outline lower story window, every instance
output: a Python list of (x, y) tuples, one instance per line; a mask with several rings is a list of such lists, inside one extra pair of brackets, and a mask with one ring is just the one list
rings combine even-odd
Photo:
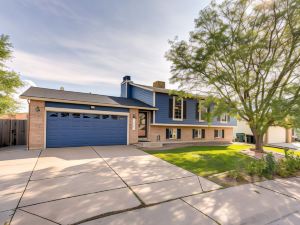
[(181, 129), (177, 128), (167, 128), (166, 131), (166, 139), (181, 139)]
[(193, 129), (193, 133), (191, 134), (193, 134), (193, 138), (196, 139), (204, 139), (205, 137), (205, 129)]
[(214, 137), (217, 138), (224, 138), (225, 137), (225, 133), (224, 129), (215, 129), (214, 132)]

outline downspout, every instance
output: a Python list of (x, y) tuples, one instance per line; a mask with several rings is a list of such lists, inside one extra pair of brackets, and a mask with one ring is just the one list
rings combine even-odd
[(27, 99), (28, 105), (28, 118), (27, 122), (28, 120), (27, 127), (27, 150), (29, 150), (29, 142), (30, 128), (30, 101), (31, 100)]

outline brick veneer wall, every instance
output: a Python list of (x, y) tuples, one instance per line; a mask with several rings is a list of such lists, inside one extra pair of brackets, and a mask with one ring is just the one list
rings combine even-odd
[[(129, 118), (129, 144), (133, 144), (138, 143), (138, 130), (139, 114), (139, 110), (137, 109), (130, 109), (129, 112), (130, 113)], [(133, 130), (133, 119), (135, 116), (135, 130)]]
[[(195, 141), (197, 140), (205, 142), (208, 141), (212, 141), (217, 142), (215, 141), (228, 142), (232, 142), (233, 138), (233, 129), (232, 127), (224, 128), (201, 127), (201, 129), (205, 129), (205, 139), (193, 139), (192, 134), (192, 129), (197, 129), (194, 127), (178, 127), (179, 128), (181, 129), (181, 139), (177, 140), (166, 139), (166, 128), (177, 128), (177, 127), (159, 126), (152, 125), (151, 127), (151, 131), (149, 135), (149, 140), (154, 142), (158, 141), (157, 138), (158, 134), (160, 137), (160, 141), (175, 141), (173, 142), (180, 141)], [(225, 138), (214, 138), (214, 130), (216, 129), (224, 129), (225, 131)]]
[(46, 102), (42, 101), (31, 100), (29, 106), (29, 121), (28, 132), (29, 138), (28, 145), (29, 149), (42, 149), (44, 148), (44, 144), (45, 138), (44, 139), (45, 125), (45, 103)]

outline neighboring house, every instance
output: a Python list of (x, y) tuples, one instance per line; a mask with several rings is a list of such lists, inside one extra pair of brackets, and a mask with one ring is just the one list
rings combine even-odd
[(14, 114), (5, 114), (0, 116), (0, 119), (5, 119), (20, 120), (27, 120), (28, 117), (28, 113), (16, 113)]
[[(292, 129), (287, 129), (283, 127), (277, 126), (271, 126), (264, 137), (264, 143), (267, 144), (285, 143), (289, 143), (292, 142)], [(237, 120), (237, 125), (234, 129), (234, 137), (235, 137), (237, 141), (251, 143), (255, 143), (255, 139), (251, 130), (247, 122), (243, 120)]]
[(181, 100), (176, 96), (169, 96), (169, 89), (165, 89), (165, 83), (160, 81), (154, 82), (152, 86), (148, 86), (137, 84), (131, 81), (130, 76), (124, 76), (121, 85), (121, 97), (114, 97), (102, 95), (32, 87), (23, 93), (20, 97), (30, 100), (29, 107), (29, 141), (28, 145), (30, 149), (36, 149), (48, 147), (82, 146), (89, 145), (109, 145), (134, 144), (140, 142), (157, 142), (161, 143), (178, 142), (231, 142), (233, 138), (233, 127), (236, 126), (236, 119), (226, 115), (216, 118), (208, 125), (203, 116), (205, 108), (198, 107), (200, 103), (195, 99), (185, 99)]
[(14, 114), (9, 114), (1, 115), (0, 118), (0, 147), (15, 145), (25, 145), (27, 140), (27, 122), (28, 114), (26, 113), (16, 113)]

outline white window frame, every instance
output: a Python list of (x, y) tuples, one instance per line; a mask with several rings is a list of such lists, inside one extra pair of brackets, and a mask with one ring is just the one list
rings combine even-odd
[(173, 110), (172, 108), (173, 114), (173, 120), (178, 121), (183, 121), (183, 100), (182, 98), (180, 99), (181, 103), (181, 118), (175, 118), (175, 112), (176, 98), (178, 98), (177, 96), (173, 96)]
[[(202, 102), (203, 101), (199, 100), (199, 106), (198, 110), (199, 116), (199, 122), (204, 122), (205, 120), (201, 118), (202, 113), (202, 109), (203, 105), (202, 107)], [(207, 109), (208, 108), (204, 107), (205, 108), (205, 112), (207, 113)]]
[(220, 118), (220, 123), (228, 123), (228, 115), (229, 114), (225, 113), (221, 115)]
[(177, 139), (177, 128), (169, 128), (170, 134), (169, 135), (169, 139), (173, 140)]
[[(222, 139), (223, 138), (222, 135), (223, 130), (222, 132), (223, 129), (214, 129), (218, 131), (218, 136), (214, 138), (218, 139)], [(225, 131), (224, 130), (224, 132), (225, 132)]]
[(196, 139), (203, 139), (202, 136), (202, 129), (204, 128), (199, 128), (194, 130), (197, 130), (197, 136), (193, 137)]

